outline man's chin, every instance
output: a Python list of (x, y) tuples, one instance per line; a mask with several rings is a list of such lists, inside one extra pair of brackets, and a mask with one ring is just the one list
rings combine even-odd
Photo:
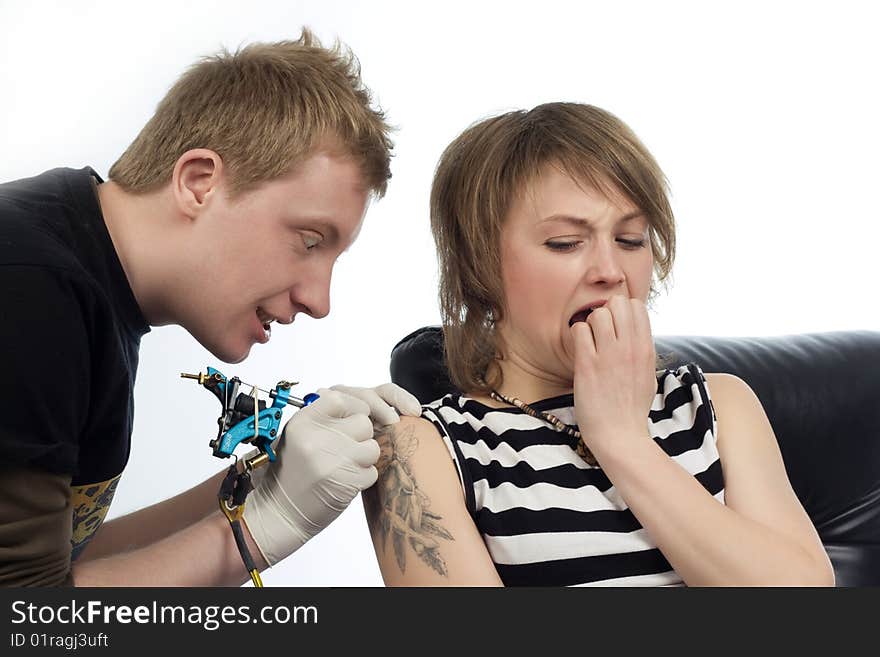
[(245, 360), (248, 356), (253, 346), (249, 345), (243, 349), (225, 351), (221, 351), (216, 353), (212, 352), (217, 357), (224, 361), (225, 363), (236, 364)]
[(225, 363), (230, 364), (236, 364), (241, 362), (246, 359), (250, 352), (252, 345), (250, 345), (233, 347), (229, 345), (210, 345), (199, 341), (213, 356)]
[(236, 364), (242, 362), (249, 354), (249, 348), (248, 351), (242, 355), (238, 355), (230, 356), (226, 355), (214, 354), (214, 355), (225, 363), (230, 364)]

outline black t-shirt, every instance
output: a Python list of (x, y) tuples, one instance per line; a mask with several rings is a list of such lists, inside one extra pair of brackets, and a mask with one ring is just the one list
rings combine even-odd
[(0, 184), (0, 464), (4, 467), (23, 467), (71, 477), (72, 547), (74, 558), (104, 520), (120, 475), (128, 460), (133, 418), (133, 395), (140, 339), (150, 329), (137, 304), (107, 230), (97, 196), (98, 175), (91, 169), (54, 169), (36, 177)]

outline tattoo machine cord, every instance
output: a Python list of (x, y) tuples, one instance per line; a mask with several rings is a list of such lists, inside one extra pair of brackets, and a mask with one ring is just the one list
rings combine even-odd
[(182, 378), (193, 379), (213, 393), (221, 403), (222, 409), (218, 421), (218, 436), (209, 442), (215, 457), (226, 458), (233, 456), (235, 448), (241, 443), (252, 444), (258, 448), (258, 453), (242, 461), (243, 469), (239, 473), (238, 460), (229, 468), (218, 493), (219, 507), (230, 524), (239, 553), (255, 587), (262, 587), (262, 581), (246, 543), (240, 521), (243, 515), (247, 496), (253, 488), (250, 472), (277, 459), (271, 445), (278, 433), (283, 408), (289, 404), (302, 408), (318, 399), (318, 395), (312, 392), (301, 399), (290, 395), (290, 389), (296, 382), (281, 381), (270, 391), (263, 390), (274, 402), (267, 408), (267, 402), (259, 399), (259, 388), (251, 386), (251, 393), (238, 392), (240, 387), (248, 385), (236, 377), (228, 379), (216, 369), (208, 367), (207, 374), (201, 373), (195, 374), (181, 373)]

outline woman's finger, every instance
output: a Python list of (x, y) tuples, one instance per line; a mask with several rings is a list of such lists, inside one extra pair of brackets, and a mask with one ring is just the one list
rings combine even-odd
[(605, 306), (611, 313), (613, 322), (616, 339), (622, 342), (632, 339), (634, 331), (632, 313), (628, 297), (621, 295), (616, 295), (611, 297)]
[(587, 318), (586, 323), (591, 330), (597, 353), (600, 353), (612, 345), (616, 339), (616, 335), (612, 313), (609, 309), (603, 306), (593, 310)]
[(595, 356), (596, 352), (596, 347), (592, 331), (588, 325), (584, 322), (577, 322), (571, 327), (574, 345), (575, 359), (576, 363), (583, 359)]

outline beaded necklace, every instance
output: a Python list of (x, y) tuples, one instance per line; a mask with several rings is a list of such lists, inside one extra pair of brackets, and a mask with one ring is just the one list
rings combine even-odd
[(489, 392), (491, 398), (502, 403), (514, 406), (532, 417), (546, 421), (557, 431), (568, 435), (577, 439), (576, 451), (583, 460), (590, 465), (597, 467), (598, 463), (594, 456), (585, 444), (579, 431), (568, 425), (551, 413), (537, 411), (527, 404), (516, 397), (510, 398), (503, 396), (494, 389)]

